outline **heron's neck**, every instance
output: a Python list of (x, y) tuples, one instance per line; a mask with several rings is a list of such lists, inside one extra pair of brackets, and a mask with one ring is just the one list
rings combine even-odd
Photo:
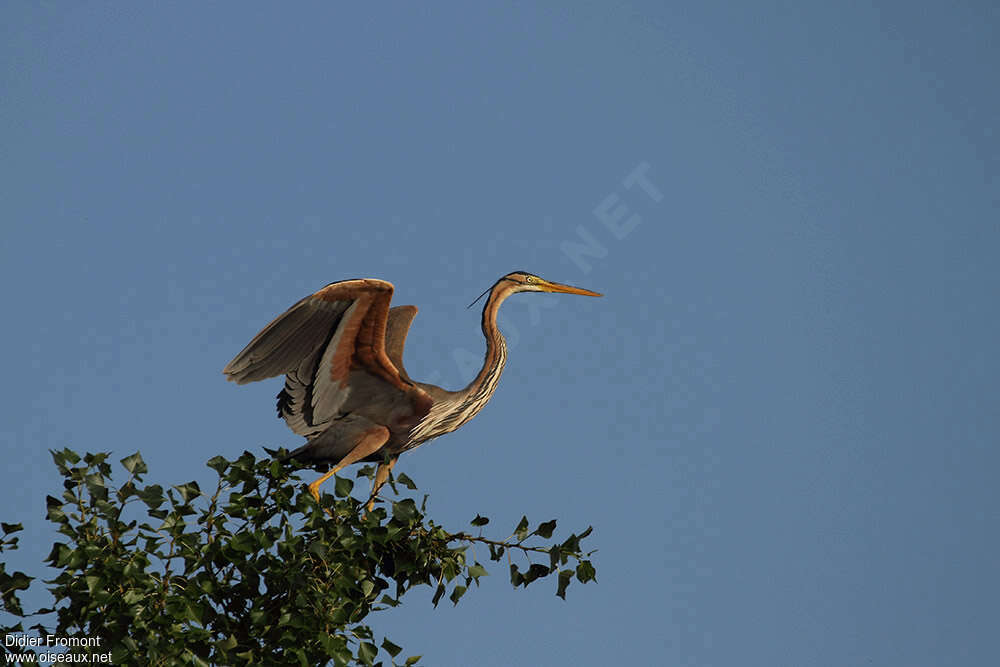
[(412, 446), (457, 429), (477, 414), (485, 405), (495, 390), (505, 363), (507, 354), (506, 342), (496, 325), (497, 312), (501, 304), (512, 291), (494, 290), (489, 297), (482, 313), (482, 328), (486, 341), (486, 353), (483, 367), (474, 379), (463, 389), (454, 392), (444, 391), (427, 384), (427, 389), (441, 394), (427, 416), (412, 431), (410, 441)]
[(482, 318), (482, 329), (486, 342), (486, 351), (483, 367), (477, 375), (461, 392), (466, 399), (474, 403), (484, 403), (495, 390), (507, 358), (507, 348), (505, 338), (498, 328), (496, 322), (499, 307), (509, 294), (505, 291), (492, 291), (483, 309)]

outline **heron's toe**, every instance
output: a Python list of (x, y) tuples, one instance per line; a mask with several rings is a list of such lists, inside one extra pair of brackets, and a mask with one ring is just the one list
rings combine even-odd
[(319, 485), (315, 484), (309, 484), (308, 489), (311, 494), (319, 505), (320, 502)]

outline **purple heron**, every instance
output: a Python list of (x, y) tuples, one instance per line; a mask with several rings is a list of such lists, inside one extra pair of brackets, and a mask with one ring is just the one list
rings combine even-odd
[(498, 310), (503, 300), (518, 292), (544, 292), (602, 296), (596, 292), (548, 281), (526, 272), (516, 271), (501, 277), (490, 289), (482, 314), (482, 330), (487, 343), (483, 368), (464, 390), (452, 391), (410, 379), (402, 363), (405, 338), (418, 308), (410, 305), (389, 307), (394, 285), (378, 279), (357, 279), (332, 283), (297, 302), (258, 333), (223, 370), (228, 380), (242, 384), (285, 374), (285, 385), (277, 397), (277, 413), (296, 434), (306, 437), (307, 442), (287, 456), (309, 463), (333, 465), (330, 470), (307, 487), (318, 503), (320, 485), (344, 467), (360, 461), (379, 461), (368, 504), (368, 511), (400, 454), (462, 426), (484, 407), (496, 389), (507, 355), (506, 342), (496, 323)]

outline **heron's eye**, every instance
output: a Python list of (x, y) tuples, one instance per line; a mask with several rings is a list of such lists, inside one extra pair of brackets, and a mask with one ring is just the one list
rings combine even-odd
[(530, 276), (529, 276), (527, 277), (526, 278), (526, 282), (530, 284), (530, 283), (534, 283), (535, 281), (534, 277)]

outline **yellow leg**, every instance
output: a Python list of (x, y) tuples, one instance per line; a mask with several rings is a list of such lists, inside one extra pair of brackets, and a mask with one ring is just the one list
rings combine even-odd
[(384, 426), (376, 426), (364, 432), (357, 445), (328, 472), (312, 483), (308, 485), (308, 489), (319, 504), (320, 500), (319, 488), (325, 481), (344, 468), (378, 451), (388, 440), (390, 433)]
[(370, 512), (374, 509), (374, 503), (380, 489), (386, 482), (393, 467), (398, 459), (398, 456), (393, 456), (387, 462), (379, 464), (376, 472), (367, 506), (367, 511)]

